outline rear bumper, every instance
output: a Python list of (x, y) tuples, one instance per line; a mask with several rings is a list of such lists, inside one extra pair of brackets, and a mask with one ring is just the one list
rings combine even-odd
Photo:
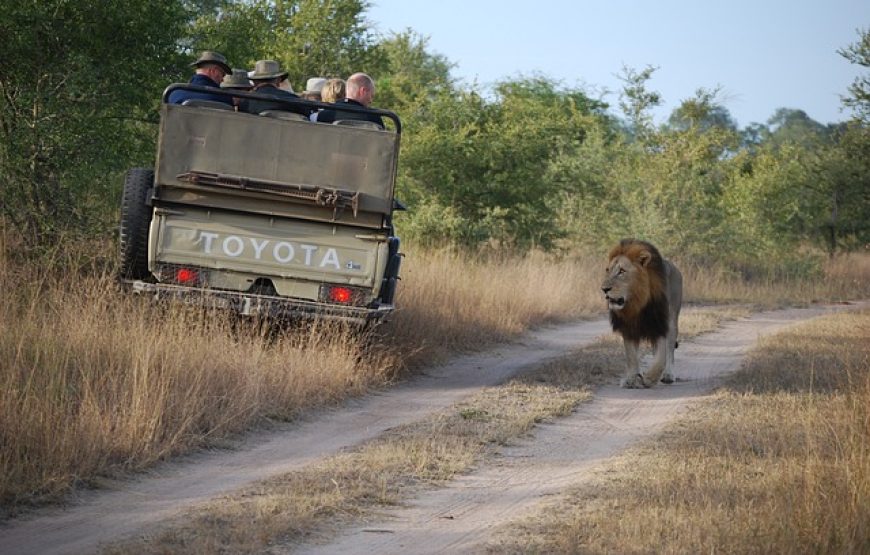
[(181, 302), (229, 310), (245, 316), (265, 316), (279, 318), (322, 318), (357, 324), (379, 321), (394, 310), (393, 305), (384, 305), (374, 308), (336, 305), (283, 297), (251, 294), (232, 291), (207, 289), (160, 283), (152, 283), (139, 280), (123, 280), (124, 285), (128, 286), (134, 294), (152, 296), (154, 300), (176, 300)]

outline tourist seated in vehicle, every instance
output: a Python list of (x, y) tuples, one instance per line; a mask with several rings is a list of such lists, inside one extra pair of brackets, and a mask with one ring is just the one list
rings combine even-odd
[(321, 101), (322, 90), (327, 81), (327, 79), (323, 77), (314, 77), (307, 80), (305, 89), (301, 94), (302, 97), (308, 100)]
[(342, 79), (334, 78), (328, 80), (321, 91), (322, 102), (334, 103), (346, 97), (346, 82)]
[[(321, 90), (321, 102), (334, 103), (346, 97), (346, 84), (344, 80), (339, 78), (331, 78), (333, 79), (328, 79)], [(310, 117), (311, 121), (317, 121), (317, 115), (319, 111), (312, 113)]]
[[(255, 65), (255, 69), (247, 75), (254, 84), (252, 92), (268, 97), (283, 99), (299, 99), (300, 97), (294, 93), (279, 87), (282, 81), (286, 81), (288, 73), (280, 68), (280, 64), (273, 60), (258, 60)], [(292, 106), (278, 102), (266, 100), (242, 99), (239, 106), (239, 110), (247, 113), (258, 114), (267, 111), (283, 111), (299, 113), (307, 117), (311, 113), (311, 109), (301, 106)]]
[[(188, 84), (219, 89), (219, 84), (226, 75), (233, 71), (222, 54), (214, 51), (205, 51), (190, 65), (196, 69)], [(197, 91), (179, 89), (171, 92), (167, 101), (172, 104), (181, 104), (188, 100), (205, 100), (229, 105), (233, 105), (232, 99), (228, 96)]]
[[(223, 89), (226, 89), (244, 91), (249, 91), (253, 88), (253, 84), (248, 77), (248, 71), (243, 69), (233, 69), (231, 74), (226, 75), (221, 82), (219, 86)], [(240, 102), (240, 98), (233, 97), (232, 100), (234, 105), (238, 106)]]
[(332, 123), (338, 120), (359, 120), (373, 122), (383, 129), (384, 125), (383, 119), (379, 115), (363, 111), (341, 110), (342, 106), (351, 106), (361, 108), (368, 108), (373, 100), (375, 92), (375, 84), (371, 77), (364, 73), (355, 73), (346, 80), (346, 97), (335, 101), (335, 109), (325, 109), (316, 113), (311, 120), (323, 123)]

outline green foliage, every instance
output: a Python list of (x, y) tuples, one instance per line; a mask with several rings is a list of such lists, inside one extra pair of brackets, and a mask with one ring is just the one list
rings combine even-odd
[(129, 160), (141, 159), (156, 127), (153, 109), (177, 62), (175, 44), (188, 17), (180, 2), (155, 3), (139, 0), (97, 0), (93, 2), (55, 1), (6, 3), (0, 13), (0, 36), (4, 36), (4, 54), (0, 59), (0, 214), (22, 231), (22, 235), (35, 244), (48, 241), (64, 228), (90, 226), (97, 220), (106, 220), (106, 198), (112, 197), (110, 183)]
[[(490, 102), (476, 93), (441, 94), (421, 105), (408, 124), (408, 137), (403, 148), (400, 192), (414, 205), (414, 201), (434, 202), (439, 207), (453, 207), (453, 214), (465, 224), (459, 228), (452, 228), (456, 234), (445, 238), (465, 244), (477, 244), (486, 239), (507, 246), (528, 247), (534, 245), (549, 247), (564, 233), (556, 223), (560, 199), (566, 184), (549, 168), (555, 159), (573, 154), (589, 129), (599, 125), (600, 117), (591, 112), (597, 104), (578, 91), (562, 91), (543, 77), (502, 82), (496, 89), (498, 97)], [(430, 240), (427, 236), (445, 231), (440, 227), (419, 226), (412, 227), (421, 240)]]
[(453, 66), (443, 56), (429, 53), (426, 48), (428, 40), (409, 29), (405, 32), (393, 35), (379, 44), (380, 53), (384, 56), (386, 66), (377, 83), (376, 105), (401, 113), (407, 117), (413, 114), (416, 110), (424, 108), (427, 102), (442, 94), (453, 94), (454, 83), (449, 71)]
[[(843, 98), (844, 105), (854, 109), (856, 118), (866, 124), (870, 124), (870, 73), (857, 77), (848, 89), (849, 95)], [(852, 63), (857, 64), (866, 68), (870, 68), (870, 30), (864, 29), (858, 29), (859, 41), (837, 52)]]
[(249, 2), (228, 3), (216, 11), (205, 13), (197, 20), (192, 33), (191, 50), (216, 49), (225, 53), (233, 66), (251, 69), (257, 59), (276, 59), (288, 73), (295, 90), (300, 91), (309, 77), (316, 76), (345, 78), (357, 71), (364, 71), (377, 78), (384, 66), (384, 61), (363, 17), (368, 2), (357, 0), (293, 0), (285, 1), (256, 0)]
[(767, 136), (766, 142), (778, 146), (789, 144), (796, 144), (808, 149), (813, 149), (820, 146), (829, 141), (831, 132), (829, 128), (813, 120), (802, 110), (779, 108), (767, 122), (771, 130)]
[(624, 84), (620, 96), (619, 106), (631, 125), (630, 129), (634, 136), (642, 141), (648, 140), (653, 133), (653, 122), (651, 109), (662, 103), (662, 98), (659, 92), (649, 90), (647, 83), (658, 68), (651, 66), (639, 71), (624, 65), (619, 77)]
[[(800, 110), (781, 108), (764, 124), (753, 124), (739, 131), (716, 90), (699, 89), (676, 108), (665, 126), (655, 127), (651, 112), (663, 99), (649, 85), (657, 68), (623, 69), (619, 104), (625, 123), (608, 114), (608, 106), (581, 90), (566, 88), (542, 75), (502, 81), (490, 89), (461, 85), (451, 76), (452, 62), (428, 49), (428, 39), (409, 29), (377, 41), (363, 17), (369, 4), (366, 0), (172, 0), (165, 2), (99, 0), (89, 3), (55, 1), (10, 3), (0, 11), (0, 33), (7, 40), (0, 64), (0, 217), (18, 227), (33, 244), (46, 244), (63, 229), (102, 230), (114, 217), (120, 172), (134, 165), (152, 165), (156, 117), (161, 90), (169, 83), (188, 79), (193, 54), (206, 48), (224, 52), (234, 67), (251, 68), (257, 59), (278, 59), (298, 90), (311, 76), (344, 77), (361, 70), (377, 79), (375, 105), (396, 111), (404, 122), (397, 191), (410, 210), (396, 215), (398, 233), (421, 244), (598, 250), (623, 237), (635, 236), (656, 242), (667, 254), (727, 264), (748, 274), (807, 272), (814, 265), (807, 249), (858, 249), (870, 243), (870, 101), (867, 77), (856, 79), (843, 102), (857, 114), (849, 125), (822, 125)], [(869, 33), (859, 30), (860, 40), (839, 52), (851, 62), (870, 68)]]
[(673, 129), (684, 131), (694, 127), (703, 130), (708, 130), (712, 128), (719, 128), (732, 131), (738, 130), (736, 124), (727, 109), (717, 101), (720, 89), (709, 90), (701, 88), (696, 91), (695, 97), (685, 100), (670, 116), (668, 122)]

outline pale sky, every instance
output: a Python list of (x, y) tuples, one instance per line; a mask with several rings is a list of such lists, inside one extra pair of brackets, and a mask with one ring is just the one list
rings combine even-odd
[(665, 104), (654, 113), (661, 123), (682, 100), (693, 96), (698, 88), (722, 87), (724, 103), (741, 128), (752, 122), (766, 122), (778, 107), (801, 109), (821, 124), (847, 120), (850, 113), (840, 111), (840, 98), (857, 75), (869, 70), (848, 62), (835, 51), (858, 41), (858, 29), (870, 29), (870, 0), (731, 0), (727, 2), (706, 0), (598, 0), (531, 0), (526, 2), (481, 0), (373, 0), (366, 19), (377, 32), (386, 35), (410, 28), (429, 39), (428, 51), (441, 54), (456, 65), (452, 74), (467, 84), (475, 81), (483, 86), (510, 77), (543, 75), (557, 80), (567, 87), (582, 87), (591, 92), (613, 91), (604, 98), (618, 114), (618, 92), (623, 84), (617, 77), (624, 65), (640, 71), (649, 65), (659, 67), (647, 85), (662, 94)]

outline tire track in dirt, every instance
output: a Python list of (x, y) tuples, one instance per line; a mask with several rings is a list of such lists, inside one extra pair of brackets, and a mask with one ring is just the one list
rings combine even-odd
[(418, 420), (427, 414), (448, 407), (483, 387), (498, 384), (514, 375), (590, 343), (611, 330), (604, 319), (539, 329), (523, 337), (521, 341), (484, 352), (457, 358), (395, 387), (346, 403), (336, 410), (319, 412), (305, 421), (281, 425), (275, 430), (250, 434), (235, 451), (218, 450), (196, 454), (171, 463), (160, 464), (135, 480), (104, 481), (101, 490), (79, 492), (67, 507), (46, 509), (0, 524), (0, 553), (19, 554), (82, 554), (96, 551), (100, 545), (149, 530), (182, 511), (253, 482), (299, 469), (314, 461), (373, 438), (391, 428)]
[(385, 511), (381, 519), (345, 530), (333, 542), (323, 545), (288, 546), (288, 551), (310, 554), (355, 553), (404, 554), (467, 553), (481, 551), (496, 527), (530, 513), (545, 497), (559, 494), (568, 487), (581, 484), (609, 459), (641, 439), (651, 437), (700, 398), (710, 393), (720, 382), (722, 376), (739, 368), (742, 358), (761, 336), (775, 333), (795, 323), (846, 308), (838, 305), (760, 313), (745, 319), (725, 324), (720, 330), (680, 344), (674, 373), (681, 380), (670, 386), (661, 386), (648, 390), (626, 390), (614, 386), (598, 389), (594, 399), (569, 416), (539, 427), (533, 437), (505, 450), (495, 462), (451, 482), (443, 488), (426, 493), (402, 507)]

